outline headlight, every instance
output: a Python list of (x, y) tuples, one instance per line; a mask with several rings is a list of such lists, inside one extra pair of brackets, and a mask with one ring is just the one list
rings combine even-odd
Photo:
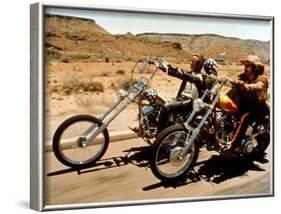
[(129, 93), (125, 90), (121, 89), (117, 92), (117, 97), (120, 99), (124, 99), (128, 94)]

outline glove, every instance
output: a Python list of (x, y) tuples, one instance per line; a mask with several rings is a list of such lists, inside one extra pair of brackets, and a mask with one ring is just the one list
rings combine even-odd
[(177, 67), (175, 69), (177, 73), (181, 74), (181, 76), (184, 72), (180, 69)]
[(163, 62), (162, 61), (159, 65), (159, 69), (162, 70), (162, 71), (167, 73), (169, 68), (169, 65), (167, 63)]

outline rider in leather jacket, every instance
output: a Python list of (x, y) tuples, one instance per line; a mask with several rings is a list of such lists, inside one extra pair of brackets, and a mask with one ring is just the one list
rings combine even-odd
[[(176, 98), (167, 100), (170, 106), (181, 106), (181, 102), (189, 101), (197, 98), (202, 96), (204, 90), (210, 86), (213, 79), (208, 79), (208, 77), (201, 72), (203, 65), (205, 71), (208, 75), (217, 73), (218, 67), (217, 63), (212, 59), (205, 59), (201, 54), (195, 53), (191, 55), (191, 62), (190, 67), (191, 71), (183, 71), (180, 69), (172, 67), (170, 64), (158, 68), (161, 70), (171, 76), (178, 78), (182, 80), (182, 82), (178, 91)], [(135, 132), (138, 132), (138, 127), (128, 127)], [(177, 109), (179, 110), (186, 111), (186, 107), (183, 106)], [(163, 121), (167, 121), (166, 120), (165, 116), (161, 117)], [(192, 104), (192, 102), (189, 103)], [(161, 123), (161, 121), (158, 122)]]
[[(159, 67), (162, 71), (167, 72), (168, 75), (178, 78), (182, 80), (179, 90), (177, 94), (177, 98), (185, 98), (189, 96), (193, 98), (193, 99), (196, 98), (201, 97), (204, 92), (206, 88), (210, 89), (214, 80), (213, 78), (209, 78), (208, 75), (213, 75), (211, 74), (217, 75), (218, 67), (218, 65), (215, 60), (211, 59), (204, 59), (203, 55), (196, 53), (192, 54), (192, 55), (190, 67), (191, 71), (187, 71), (185, 72), (177, 68), (174, 68), (170, 65), (168, 65), (168, 69)], [(203, 65), (205, 71), (207, 75), (205, 75), (201, 72)]]
[(168, 65), (168, 69), (159, 67), (162, 71), (167, 72), (168, 75), (178, 78), (182, 80), (179, 90), (177, 94), (177, 98), (183, 98), (187, 96), (196, 97), (200, 96), (201, 94), (202, 89), (203, 85), (203, 77), (201, 71), (204, 62), (204, 58), (201, 54), (195, 53), (191, 55), (191, 62), (190, 66), (191, 72), (185, 72), (180, 69), (176, 68), (174, 68), (170, 65)]

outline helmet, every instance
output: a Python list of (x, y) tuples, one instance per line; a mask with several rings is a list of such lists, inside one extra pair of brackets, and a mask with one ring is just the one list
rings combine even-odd
[(217, 75), (218, 70), (218, 66), (217, 62), (213, 59), (211, 58), (206, 59), (204, 62), (204, 66), (203, 64), (205, 72), (210, 75), (210, 74), (214, 74)]
[(144, 91), (144, 98), (146, 98), (149, 102), (153, 103), (155, 102), (158, 95), (158, 93), (156, 89), (146, 89), (148, 90)]

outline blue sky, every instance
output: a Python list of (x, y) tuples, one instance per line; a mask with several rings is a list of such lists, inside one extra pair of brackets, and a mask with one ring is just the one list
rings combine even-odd
[(113, 34), (123, 34), (129, 32), (135, 34), (148, 32), (167, 33), (197, 34), (212, 33), (225, 36), (236, 37), (243, 39), (253, 39), (265, 41), (269, 41), (271, 37), (271, 29), (269, 21), (259, 20), (248, 20), (202, 17), (173, 15), (151, 14), (132, 13), (124, 12), (89, 10), (72, 9), (52, 8), (47, 8), (45, 13), (52, 14), (56, 14), (79, 17), (94, 19), (96, 23), (103, 27), (104, 29)]

